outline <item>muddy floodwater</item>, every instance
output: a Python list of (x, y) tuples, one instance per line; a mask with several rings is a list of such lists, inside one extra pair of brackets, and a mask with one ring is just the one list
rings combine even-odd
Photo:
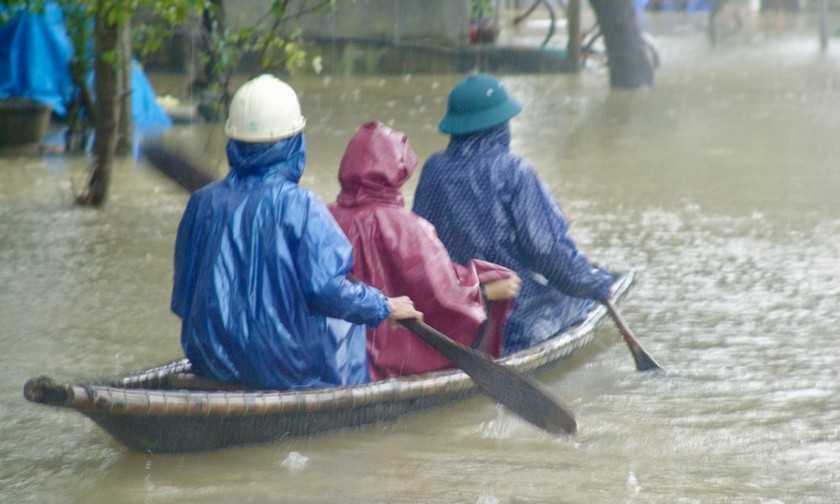
[[(523, 102), (524, 111), (512, 121), (513, 149), (533, 163), (573, 220), (572, 235), (589, 258), (612, 269), (636, 269), (637, 285), (620, 308), (638, 337), (668, 371), (663, 377), (638, 373), (618, 331), (609, 322), (600, 329), (595, 342), (564, 365), (538, 377), (574, 411), (580, 426), (577, 437), (555, 439), (528, 426), (484, 396), (380, 426), (202, 454), (161, 456), (127, 451), (79, 413), (31, 404), (21, 397), (24, 381), (42, 373), (64, 380), (114, 374), (158, 364), (180, 355), (178, 320), (169, 311), (174, 233), (188, 196), (141, 161), (124, 160), (115, 170), (109, 202), (104, 210), (81, 209), (72, 203), (85, 160), (11, 152), (0, 157), (0, 502), (17, 503), (483, 503), (840, 503), (840, 107), (840, 39), (821, 54), (814, 21), (806, 17), (772, 16), (744, 26), (712, 49), (694, 20), (651, 23), (663, 58), (654, 89), (643, 92), (610, 91), (603, 69), (588, 69), (579, 75), (504, 75), (509, 91)], [(308, 167), (301, 182), (328, 202), (337, 195), (336, 170), (345, 144), (360, 123), (376, 118), (408, 133), (421, 160), (447, 143), (436, 130), (449, 91), (460, 75), (322, 76), (292, 79), (307, 117)], [(219, 125), (186, 124), (169, 130), (167, 139), (198, 155), (207, 168), (223, 174)], [(151, 75), (161, 93), (181, 93), (183, 80)], [(406, 190), (411, 202), (415, 179)]]

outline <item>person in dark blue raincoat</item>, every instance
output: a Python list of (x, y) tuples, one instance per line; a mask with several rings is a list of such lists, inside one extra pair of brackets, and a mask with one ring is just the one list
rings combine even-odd
[(243, 85), (234, 96), (225, 130), (229, 138), (226, 149), (231, 170), (227, 177), (203, 188), (191, 196), (178, 229), (175, 251), (174, 278), (171, 308), (182, 320), (182, 348), (199, 376), (261, 389), (313, 388), (366, 382), (368, 378), (364, 326), (376, 327), (386, 319), (422, 317), (407, 297), (387, 298), (376, 289), (346, 277), (353, 267), (351, 246), (323, 203), (313, 194), (297, 185), (305, 166), (304, 120), (294, 89), (274, 77), (265, 74)]
[(432, 223), (455, 261), (464, 264), (475, 257), (513, 269), (522, 278), (522, 286), (506, 326), (504, 353), (513, 352), (541, 342), (584, 319), (594, 300), (603, 301), (609, 299), (613, 275), (592, 265), (568, 235), (568, 224), (557, 202), (528, 161), (511, 153), (509, 122), (523, 108), (507, 94), (498, 78), (485, 74), (477, 74), (463, 80), (450, 91), (447, 113), (439, 125), (440, 131), (452, 135), (447, 148), (430, 156), (424, 164), (415, 194), (413, 211)]

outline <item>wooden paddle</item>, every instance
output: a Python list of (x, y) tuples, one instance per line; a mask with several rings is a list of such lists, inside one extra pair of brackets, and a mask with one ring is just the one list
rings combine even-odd
[[(451, 361), (473, 379), (482, 390), (517, 415), (543, 430), (554, 434), (575, 433), (577, 425), (573, 415), (547, 393), (536, 381), (518, 373), (496, 362), (486, 354), (461, 345), (418, 319), (400, 320), (401, 324)], [(194, 192), (211, 182), (213, 178), (194, 166), (188, 159), (171, 151), (159, 142), (143, 144), (141, 151), (155, 168), (188, 191)]]
[(487, 394), (516, 414), (534, 425), (554, 434), (575, 433), (577, 425), (573, 415), (554, 399), (534, 380), (497, 363), (484, 353), (462, 345), (417, 319), (406, 319), (399, 322), (405, 327), (454, 363), (469, 376)]
[(634, 358), (636, 365), (638, 371), (662, 370), (662, 368), (650, 354), (644, 349), (635, 336), (612, 301), (608, 300), (603, 302), (617, 326), (629, 348)]
[(181, 187), (192, 193), (207, 185), (215, 180), (212, 176), (194, 166), (192, 162), (180, 154), (168, 149), (159, 142), (146, 142), (141, 147), (141, 153), (145, 156), (152, 166), (172, 180)]

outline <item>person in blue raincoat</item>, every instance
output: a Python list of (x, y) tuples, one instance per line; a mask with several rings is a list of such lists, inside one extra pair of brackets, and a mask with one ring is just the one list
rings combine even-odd
[(522, 286), (506, 326), (504, 352), (509, 353), (537, 344), (584, 319), (594, 300), (603, 301), (609, 299), (613, 279), (611, 274), (592, 265), (568, 235), (568, 224), (557, 202), (528, 161), (511, 153), (509, 121), (522, 110), (521, 105), (511, 98), (497, 77), (478, 73), (463, 80), (450, 91), (447, 112), (439, 124), (440, 132), (452, 135), (447, 148), (430, 156), (424, 164), (415, 194), (413, 211), (432, 223), (454, 261), (464, 264), (475, 257), (513, 269), (522, 278)]
[(176, 241), (171, 310), (182, 319), (181, 345), (197, 374), (227, 383), (236, 383), (259, 389), (297, 389), (361, 383), (368, 379), (364, 326), (376, 327), (386, 319), (421, 318), (408, 297), (387, 298), (378, 290), (346, 277), (353, 267), (351, 246), (325, 206), (314, 194), (297, 185), (305, 166), (304, 120), (294, 89), (273, 76), (263, 75), (244, 84), (233, 97), (225, 130), (229, 138), (226, 148), (231, 173), (191, 195), (179, 226)]

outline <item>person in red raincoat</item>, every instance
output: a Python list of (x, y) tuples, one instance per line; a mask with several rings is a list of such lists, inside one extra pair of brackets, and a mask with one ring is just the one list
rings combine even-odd
[[(511, 269), (474, 259), (466, 267), (453, 262), (432, 225), (406, 208), (400, 189), (413, 173), (417, 163), (416, 155), (405, 135), (378, 122), (369, 122), (361, 126), (349, 143), (340, 164), (339, 179), (342, 188), (336, 202), (328, 207), (351, 243), (354, 257), (353, 275), (362, 281), (381, 290), (386, 296), (405, 295), (414, 300), (416, 309), (424, 314), (425, 322), (461, 344), (473, 347), (493, 356), (500, 356), (507, 316), (520, 285), (520, 279)], [(373, 329), (366, 329), (370, 372), (373, 380), (450, 368), (453, 364), (419, 338), (402, 327), (384, 323)]]

